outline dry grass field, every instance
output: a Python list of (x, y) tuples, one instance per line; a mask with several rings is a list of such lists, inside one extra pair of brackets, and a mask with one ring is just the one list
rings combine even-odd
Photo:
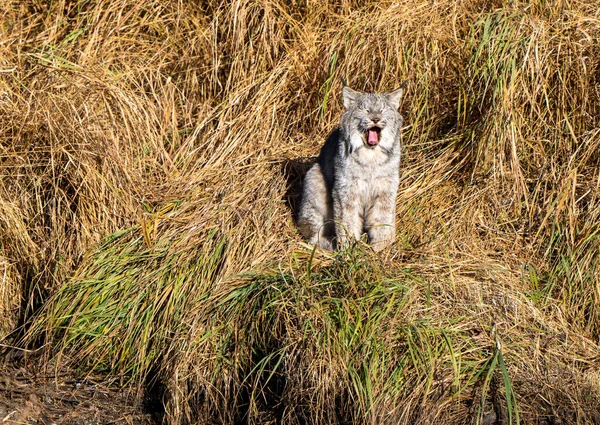
[[(160, 404), (161, 420), (169, 424), (486, 424), (600, 424), (600, 8), (595, 0), (407, 0), (395, 2), (330, 0), (52, 0), (0, 1), (0, 328), (5, 368), (23, 361), (33, 370), (74, 370), (78, 377), (99, 376), (105, 386)], [(302, 241), (294, 225), (302, 178), (342, 112), (340, 75), (357, 91), (390, 91), (409, 80), (401, 111), (405, 118), (396, 244), (378, 254), (361, 242), (341, 253), (314, 252)]]

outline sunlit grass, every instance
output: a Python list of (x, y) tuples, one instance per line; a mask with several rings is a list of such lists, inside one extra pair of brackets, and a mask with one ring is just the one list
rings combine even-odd
[[(23, 345), (46, 358), (77, 367), (80, 373), (102, 372), (108, 381), (145, 393), (149, 382), (160, 382), (168, 423), (405, 424), (600, 423), (598, 340), (600, 334), (599, 243), (600, 118), (600, 13), (595, 1), (529, 2), (444, 1), (372, 2), (279, 1), (189, 2), (118, 0), (110, 2), (7, 2), (0, 23), (0, 266), (4, 345)], [(360, 91), (390, 91), (409, 80), (401, 109), (405, 123), (395, 246), (377, 255), (361, 242), (342, 253), (324, 253), (305, 246), (292, 221), (303, 174), (341, 115), (341, 78)]]

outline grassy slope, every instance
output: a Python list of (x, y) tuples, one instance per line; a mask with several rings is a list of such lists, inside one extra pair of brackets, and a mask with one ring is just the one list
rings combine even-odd
[[(166, 418), (171, 422), (332, 423), (490, 423), (495, 415), (498, 423), (600, 423), (600, 360), (599, 218), (600, 13), (593, 0), (552, 2), (408, 1), (404, 3), (241, 1), (221, 2), (118, 1), (6, 2), (0, 24), (0, 241), (3, 335), (24, 319), (29, 343), (47, 341), (51, 353), (86, 370), (105, 371), (108, 377), (142, 388), (153, 378), (165, 387)], [(387, 91), (409, 78), (409, 89), (403, 104), (405, 150), (398, 201), (398, 245), (377, 256), (361, 245), (333, 257), (304, 247), (292, 223), (301, 176), (341, 114), (339, 75), (362, 91)]]

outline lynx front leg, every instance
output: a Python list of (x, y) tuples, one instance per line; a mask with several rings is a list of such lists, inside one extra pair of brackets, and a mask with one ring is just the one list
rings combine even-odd
[(381, 194), (375, 198), (373, 204), (366, 212), (365, 226), (369, 237), (369, 242), (375, 251), (380, 251), (395, 241), (395, 193), (388, 194)]
[(353, 239), (359, 240), (363, 229), (363, 220), (361, 216), (362, 212), (359, 207), (359, 203), (355, 196), (338, 196), (340, 195), (334, 197), (334, 217), (337, 248), (343, 248), (347, 246), (349, 242)]

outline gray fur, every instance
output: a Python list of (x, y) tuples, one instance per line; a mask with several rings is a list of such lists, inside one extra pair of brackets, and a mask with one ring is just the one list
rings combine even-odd
[[(344, 86), (343, 91), (344, 110), (339, 127), (331, 133), (321, 150), (317, 161), (309, 170), (305, 178), (298, 220), (298, 226), (303, 236), (312, 244), (330, 250), (344, 246), (353, 239), (359, 239), (363, 232), (367, 233), (369, 242), (377, 252), (395, 240), (395, 203), (399, 180), (399, 169), (401, 152), (400, 133), (403, 120), (398, 110), (403, 90), (402, 88), (390, 93), (379, 94), (361, 93)], [(378, 144), (372, 146), (367, 142), (369, 129), (379, 128)]]

